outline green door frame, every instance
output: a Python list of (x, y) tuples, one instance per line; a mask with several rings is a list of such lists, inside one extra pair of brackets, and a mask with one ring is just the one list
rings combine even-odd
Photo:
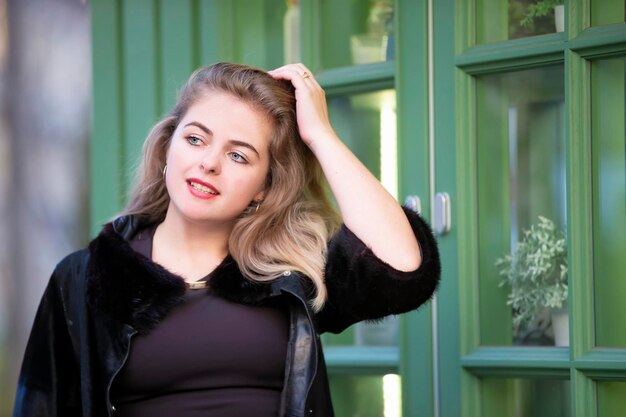
[[(435, 47), (435, 55), (444, 54), (446, 58), (439, 61), (435, 58), (435, 73), (450, 81), (450, 72), (454, 70), (455, 94), (455, 115), (448, 117), (448, 124), (456, 124), (456, 154), (455, 162), (440, 155), (440, 140), (446, 141), (446, 135), (437, 135), (436, 177), (437, 185), (447, 169), (455, 166), (458, 191), (456, 212), (458, 267), (453, 291), (444, 286), (440, 294), (440, 328), (441, 388), (441, 416), (483, 416), (481, 378), (546, 378), (569, 379), (572, 417), (598, 416), (599, 408), (597, 394), (600, 381), (626, 381), (626, 349), (603, 349), (595, 347), (594, 325), (593, 250), (591, 170), (591, 60), (626, 55), (626, 23), (590, 27), (591, 2), (587, 0), (566, 0), (566, 32), (474, 46), (477, 3), (487, 8), (493, 6), (497, 1), (444, 1), (435, 6), (454, 10), (456, 35), (441, 46), (448, 54)], [(565, 118), (570, 311), (570, 349), (503, 347), (487, 347), (480, 344), (480, 320), (478, 302), (489, 302), (479, 299), (477, 232), (478, 208), (476, 182), (476, 144), (479, 139), (476, 129), (476, 76), (540, 67), (554, 64), (565, 65)], [(446, 101), (448, 97), (439, 85), (436, 99)], [(435, 36), (446, 37), (446, 32), (435, 23)], [(460, 350), (444, 347), (446, 338)], [(442, 333), (443, 329), (458, 335), (459, 339)], [(448, 386), (449, 381), (460, 381), (460, 385)], [(452, 47), (455, 52), (451, 62), (449, 53)], [(446, 245), (442, 242), (442, 252), (447, 253)], [(446, 128), (437, 123), (435, 129)], [(455, 363), (446, 369), (446, 363)]]

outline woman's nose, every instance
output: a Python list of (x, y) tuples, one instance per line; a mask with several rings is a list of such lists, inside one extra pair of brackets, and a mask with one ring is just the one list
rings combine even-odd
[(203, 157), (200, 161), (200, 168), (207, 173), (218, 174), (221, 172), (221, 165), (220, 154), (217, 149), (209, 149), (204, 153)]

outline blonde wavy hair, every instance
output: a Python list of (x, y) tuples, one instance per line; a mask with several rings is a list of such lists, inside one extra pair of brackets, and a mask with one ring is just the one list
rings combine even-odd
[(153, 127), (144, 144), (143, 155), (125, 214), (139, 214), (156, 223), (164, 220), (169, 203), (169, 197), (163, 177), (166, 155), (173, 133), (189, 108), (200, 98), (212, 92), (225, 92), (245, 102), (266, 115), (273, 125), (273, 136), (270, 140), (270, 159), (265, 196), (258, 210), (246, 210), (238, 218), (229, 239), (229, 251), (245, 277), (253, 281), (267, 282), (279, 277), (287, 270), (301, 272), (315, 283), (316, 292), (311, 301), (313, 308), (319, 312), (326, 299), (326, 288), (324, 282), (324, 271), (328, 241), (339, 225), (339, 217), (327, 197), (325, 181), (321, 168), (314, 155), (299, 136), (296, 118), (294, 89), (289, 81), (276, 80), (260, 69), (232, 63), (218, 63), (197, 69), (184, 86), (173, 109)]

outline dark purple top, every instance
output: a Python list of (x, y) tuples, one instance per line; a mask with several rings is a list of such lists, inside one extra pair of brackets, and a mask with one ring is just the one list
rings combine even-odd
[[(288, 314), (277, 299), (265, 306), (250, 306), (229, 302), (212, 294), (209, 288), (194, 290), (188, 289), (184, 301), (175, 307), (149, 334), (133, 336), (128, 360), (116, 378), (112, 391), (112, 401), (117, 410), (116, 417), (201, 417), (274, 417), (278, 415), (288, 343)], [(139, 232), (130, 242), (134, 249), (150, 259), (156, 225)]]

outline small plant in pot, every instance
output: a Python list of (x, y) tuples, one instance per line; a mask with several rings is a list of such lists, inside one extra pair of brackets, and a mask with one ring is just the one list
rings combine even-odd
[(529, 29), (533, 29), (535, 20), (536, 18), (548, 16), (554, 13), (555, 17), (556, 32), (562, 32), (563, 29), (561, 21), (563, 20), (563, 10), (564, 0), (538, 0), (538, 1), (528, 6), (528, 10), (524, 18), (520, 21), (520, 25)]
[(567, 345), (568, 334), (561, 334), (561, 329), (556, 327), (556, 323), (562, 320), (554, 312), (562, 311), (566, 308), (568, 295), (566, 239), (564, 234), (550, 219), (540, 216), (537, 224), (531, 226), (530, 230), (524, 230), (522, 239), (512, 253), (496, 260), (496, 266), (501, 277), (499, 286), (510, 288), (507, 303), (513, 310), (513, 317), (514, 333), (518, 336), (532, 331), (541, 326), (541, 320), (545, 315), (547, 308), (553, 312), (551, 319), (556, 345)]

